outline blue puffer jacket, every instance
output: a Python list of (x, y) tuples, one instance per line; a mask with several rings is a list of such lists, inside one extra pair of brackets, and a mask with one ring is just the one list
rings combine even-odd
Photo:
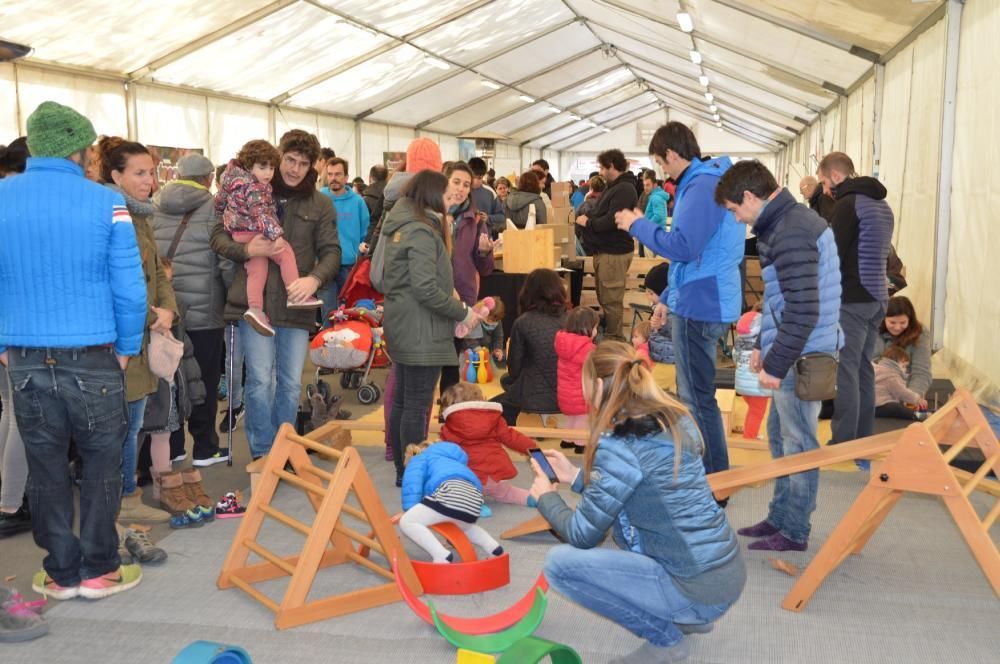
[[(596, 451), (589, 484), (583, 489), (582, 471), (572, 489), (583, 494), (574, 512), (556, 492), (543, 494), (537, 508), (562, 538), (577, 548), (593, 548), (600, 544), (611, 527), (615, 541), (623, 549), (654, 558), (672, 576), (687, 580), (727, 564), (739, 556), (739, 546), (724, 513), (716, 503), (708, 486), (701, 457), (686, 450), (682, 454), (678, 477), (674, 476), (675, 446), (668, 431), (639, 437), (603, 435)], [(693, 440), (700, 440), (696, 425), (690, 418), (683, 418), (681, 425)]]
[(763, 319), (760, 340), (763, 368), (771, 377), (784, 378), (797, 359), (804, 354), (814, 352), (834, 353), (844, 345), (839, 322), (841, 295), (841, 279), (839, 258), (833, 233), (822, 218), (810, 209), (796, 202), (787, 189), (783, 189), (777, 197), (766, 205), (755, 223), (764, 289)]
[(145, 280), (132, 221), (121, 194), (84, 179), (81, 167), (64, 158), (29, 158), (26, 173), (0, 181), (0, 303), (0, 353), (9, 346), (40, 347), (78, 347), (113, 343), (118, 354), (133, 356), (139, 354), (146, 318), (146, 295)]
[(668, 210), (669, 194), (659, 187), (654, 187), (649, 196), (647, 204), (644, 213), (646, 218), (654, 223), (660, 228), (666, 230), (666, 222), (668, 214)]
[(470, 483), (482, 491), (482, 485), (477, 477), (469, 468), (467, 454), (457, 444), (441, 441), (428, 446), (426, 450), (412, 458), (407, 465), (404, 473), (401, 497), (403, 510), (407, 510), (419, 503), (424, 498), (433, 494), (436, 489), (447, 480), (462, 480)]
[(731, 166), (731, 160), (726, 156), (692, 161), (677, 184), (671, 231), (667, 232), (648, 219), (640, 218), (631, 226), (630, 234), (657, 254), (670, 260), (669, 289), (660, 297), (674, 314), (696, 321), (731, 323), (739, 317), (742, 304), (742, 289), (740, 281), (739, 266), (744, 254), (745, 230), (725, 208), (716, 204), (714, 194), (718, 181)]

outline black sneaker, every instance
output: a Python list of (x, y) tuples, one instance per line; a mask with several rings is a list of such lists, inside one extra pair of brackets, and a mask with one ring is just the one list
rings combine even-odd
[(201, 459), (194, 458), (192, 462), (192, 466), (197, 467), (206, 467), (226, 462), (228, 458), (228, 448), (219, 448), (219, 451), (209, 457)]
[[(230, 431), (229, 426), (229, 413), (227, 408), (222, 411), (223, 416), (220, 422), (219, 427), (220, 432), (227, 433)], [(244, 414), (244, 405), (241, 405), (233, 410), (232, 415), (232, 422), (234, 430), (236, 426)]]
[(0, 512), (0, 539), (22, 533), (31, 531), (32, 527), (30, 513), (24, 504), (18, 510), (12, 513)]

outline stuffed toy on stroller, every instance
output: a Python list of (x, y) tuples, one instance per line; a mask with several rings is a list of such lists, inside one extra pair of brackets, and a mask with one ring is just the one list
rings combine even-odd
[(346, 308), (342, 307), (330, 314), (331, 326), (319, 332), (311, 342), (309, 353), (311, 361), (318, 367), (341, 372), (340, 383), (343, 389), (357, 390), (358, 402), (367, 405), (375, 402), (381, 397), (381, 389), (371, 381), (371, 369), (388, 367), (391, 362), (383, 336), (382, 311), (369, 302), (359, 302), (357, 306)]

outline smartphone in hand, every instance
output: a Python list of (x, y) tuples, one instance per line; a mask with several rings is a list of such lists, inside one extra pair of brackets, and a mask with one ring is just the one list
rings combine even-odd
[(528, 450), (528, 454), (534, 459), (551, 483), (559, 483), (557, 475), (541, 449), (537, 448), (532, 448)]

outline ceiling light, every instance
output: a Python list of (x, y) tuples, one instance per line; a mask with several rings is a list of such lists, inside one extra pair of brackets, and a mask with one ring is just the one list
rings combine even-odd
[(592, 128), (597, 127), (597, 124), (594, 122), (589, 120), (584, 122), (585, 125)]
[(720, 125), (717, 130), (721, 133), (723, 133), (724, 130), (723, 129)]
[(720, 122), (720, 117), (718, 114), (714, 114), (713, 117), (714, 120), (718, 122), (719, 120)]
[(484, 79), (479, 82), (484, 86), (491, 89), (496, 90), (500, 89), (503, 86), (493, 81)]
[(690, 59), (694, 64), (698, 65), (702, 63), (702, 57), (700, 53), (696, 50), (690, 50)]
[(450, 65), (442, 60), (429, 56), (425, 56), (424, 59), (427, 64), (434, 67), (444, 70), (450, 69)]
[(721, 129), (723, 125), (721, 121), (720, 121), (716, 123), (716, 126)]
[(713, 102), (714, 98), (714, 96), (711, 92), (708, 92), (704, 93), (705, 98), (709, 103)]
[(610, 129), (606, 127), (602, 127), (601, 130), (604, 133), (610, 133), (611, 129)]
[(535, 99), (527, 95), (519, 95), (519, 99), (527, 103), (534, 103)]
[(709, 78), (705, 75), (700, 75), (698, 78), (699, 83), (704, 87), (708, 87), (709, 85)]
[(546, 110), (554, 114), (558, 114), (562, 113), (562, 110), (553, 106), (547, 106)]
[(693, 30), (693, 21), (691, 15), (685, 12), (681, 12), (676, 15), (677, 21), (681, 30), (686, 33), (691, 33)]
[(582, 118), (578, 115), (569, 112), (568, 117), (576, 122)]
[(709, 109), (712, 113), (716, 113), (718, 111), (718, 107), (714, 104), (710, 104)]

